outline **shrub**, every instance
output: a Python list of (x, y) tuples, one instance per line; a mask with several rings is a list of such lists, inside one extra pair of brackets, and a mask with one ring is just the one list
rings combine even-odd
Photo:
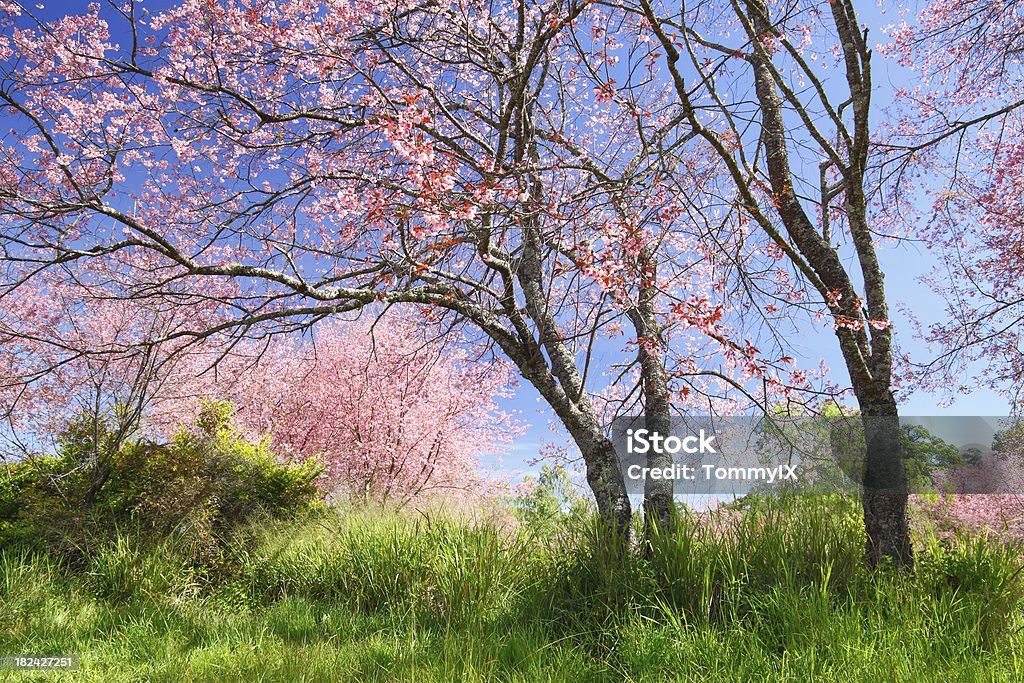
[(5, 546), (32, 547), (40, 542), (40, 530), (46, 528), (45, 521), (37, 518), (41, 511), (51, 511), (65, 507), (56, 481), (63, 475), (67, 476), (67, 465), (61, 457), (42, 457), (6, 464), (0, 486), (0, 544)]
[(280, 462), (270, 450), (266, 439), (256, 442), (247, 439), (233, 427), (231, 404), (215, 402), (206, 405), (194, 425), (180, 430), (169, 445), (143, 443), (128, 451), (119, 459), (117, 477), (110, 493), (131, 500), (131, 510), (138, 520), (160, 537), (176, 532), (190, 534), (200, 541), (224, 531), (238, 527), (261, 515), (283, 517), (315, 506), (318, 491), (314, 483), (322, 468), (314, 459), (298, 464)]
[(100, 488), (96, 486), (97, 440), (84, 438), (73, 426), (62, 438), (59, 456), (11, 463), (0, 496), (0, 512), (4, 520), (0, 530), (0, 541), (23, 546), (49, 546), (58, 554), (80, 559), (120, 534), (128, 533), (141, 542), (152, 543), (173, 535), (200, 560), (218, 556), (223, 536), (259, 517), (285, 517), (321, 506), (315, 481), (322, 468), (314, 459), (298, 464), (280, 462), (270, 450), (266, 440), (255, 442), (246, 438), (233, 427), (231, 405), (223, 403), (208, 403), (194, 425), (180, 429), (169, 443), (162, 444), (143, 439), (126, 442), (116, 452), (100, 453), (106, 463)]

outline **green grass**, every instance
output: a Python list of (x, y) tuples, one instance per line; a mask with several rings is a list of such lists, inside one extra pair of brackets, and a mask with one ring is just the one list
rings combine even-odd
[(0, 554), (0, 654), (82, 654), (80, 672), (8, 673), (11, 680), (138, 681), (765, 681), (1024, 681), (1024, 642), (1019, 551), (969, 539), (944, 544), (924, 534), (918, 541), (917, 564), (913, 572), (869, 574), (861, 565), (861, 530), (853, 503), (817, 497), (811, 500), (762, 501), (724, 531), (722, 523), (684, 515), (678, 533), (658, 540), (655, 559), (619, 555), (584, 524), (545, 537), (461, 521), (349, 513), (297, 522), (265, 525), (233, 541), (229, 561), (215, 568), (191, 565), (171, 540), (143, 552), (126, 537), (91, 556), (87, 566), (66, 567), (52, 558), (8, 550)]

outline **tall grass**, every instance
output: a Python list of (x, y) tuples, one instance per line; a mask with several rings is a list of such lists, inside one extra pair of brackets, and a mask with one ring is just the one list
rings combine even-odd
[(861, 563), (863, 530), (853, 501), (823, 498), (763, 500), (712, 515), (681, 512), (676, 532), (658, 537), (650, 559), (603, 541), (597, 523), (508, 530), (490, 524), (438, 517), (410, 517), (353, 512), (255, 527), (229, 544), (229, 561), (214, 570), (196, 566), (170, 542), (144, 551), (124, 537), (90, 559), (88, 568), (69, 568), (44, 555), (0, 552), (0, 653), (81, 653), (82, 672), (38, 675), (37, 680), (440, 681), (802, 680), (839, 681), (1024, 680), (1020, 550), (966, 538), (950, 542), (920, 538), (915, 569), (901, 573), (869, 573)]

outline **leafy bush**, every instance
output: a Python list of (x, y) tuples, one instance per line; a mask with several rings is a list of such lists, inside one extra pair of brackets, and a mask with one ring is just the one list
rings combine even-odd
[(239, 527), (260, 515), (280, 517), (310, 508), (318, 498), (314, 481), (322, 468), (315, 460), (297, 464), (279, 462), (269, 448), (267, 441), (253, 442), (243, 437), (232, 425), (232, 407), (226, 403), (209, 403), (193, 427), (180, 430), (169, 445), (139, 444), (121, 457), (111, 493), (131, 501), (130, 508), (138, 521), (159, 537), (174, 533), (187, 535), (197, 542), (209, 541), (219, 532)]
[(39, 531), (45, 527), (37, 516), (40, 511), (54, 510), (55, 506), (64, 507), (56, 483), (61, 475), (68, 475), (66, 464), (62, 458), (52, 457), (42, 457), (27, 461), (22, 461), (6, 464), (0, 484), (0, 544), (23, 547), (34, 546), (39, 540)]
[(219, 554), (223, 536), (261, 516), (285, 517), (321, 506), (315, 481), (322, 468), (314, 459), (300, 464), (281, 463), (270, 450), (266, 440), (255, 442), (246, 438), (233, 427), (231, 405), (224, 403), (209, 403), (193, 426), (181, 429), (168, 444), (142, 439), (123, 442), (114, 452), (107, 450), (106, 421), (90, 435), (76, 422), (61, 436), (59, 456), (10, 463), (0, 493), (0, 541), (6, 544), (49, 547), (59, 554), (81, 560), (119, 534), (129, 533), (142, 542), (157, 542), (172, 535), (198, 559), (210, 559)]

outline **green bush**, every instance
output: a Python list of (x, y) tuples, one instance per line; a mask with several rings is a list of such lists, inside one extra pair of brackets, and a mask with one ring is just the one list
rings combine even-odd
[(27, 461), (21, 461), (5, 464), (0, 483), (0, 544), (7, 546), (30, 547), (38, 544), (42, 520), (36, 518), (39, 512), (64, 506), (54, 482), (56, 478), (66, 473), (67, 467), (62, 458), (52, 457), (42, 457)]
[(169, 445), (139, 444), (119, 457), (111, 494), (130, 501), (130, 508), (137, 521), (161, 538), (173, 533), (183, 534), (200, 543), (211, 541), (218, 533), (239, 527), (262, 515), (280, 517), (307, 510), (316, 503), (317, 491), (314, 481), (322, 469), (316, 460), (298, 464), (280, 462), (270, 450), (267, 441), (253, 442), (243, 438), (231, 424), (231, 405), (224, 403), (206, 404), (194, 428), (180, 430)]
[(266, 440), (252, 442), (233, 427), (231, 404), (209, 403), (193, 426), (180, 429), (168, 444), (142, 439), (116, 441), (106, 438), (110, 421), (91, 422), (91, 432), (82, 428), (86, 421), (75, 421), (60, 438), (58, 456), (10, 463), (0, 493), (0, 542), (25, 547), (46, 547), (70, 559), (85, 559), (119, 535), (129, 534), (141, 542), (152, 544), (172, 536), (197, 559), (209, 560), (219, 556), (224, 537), (260, 517), (282, 518), (321, 507), (315, 482), (323, 467), (317, 462), (283, 463), (272, 453)]

